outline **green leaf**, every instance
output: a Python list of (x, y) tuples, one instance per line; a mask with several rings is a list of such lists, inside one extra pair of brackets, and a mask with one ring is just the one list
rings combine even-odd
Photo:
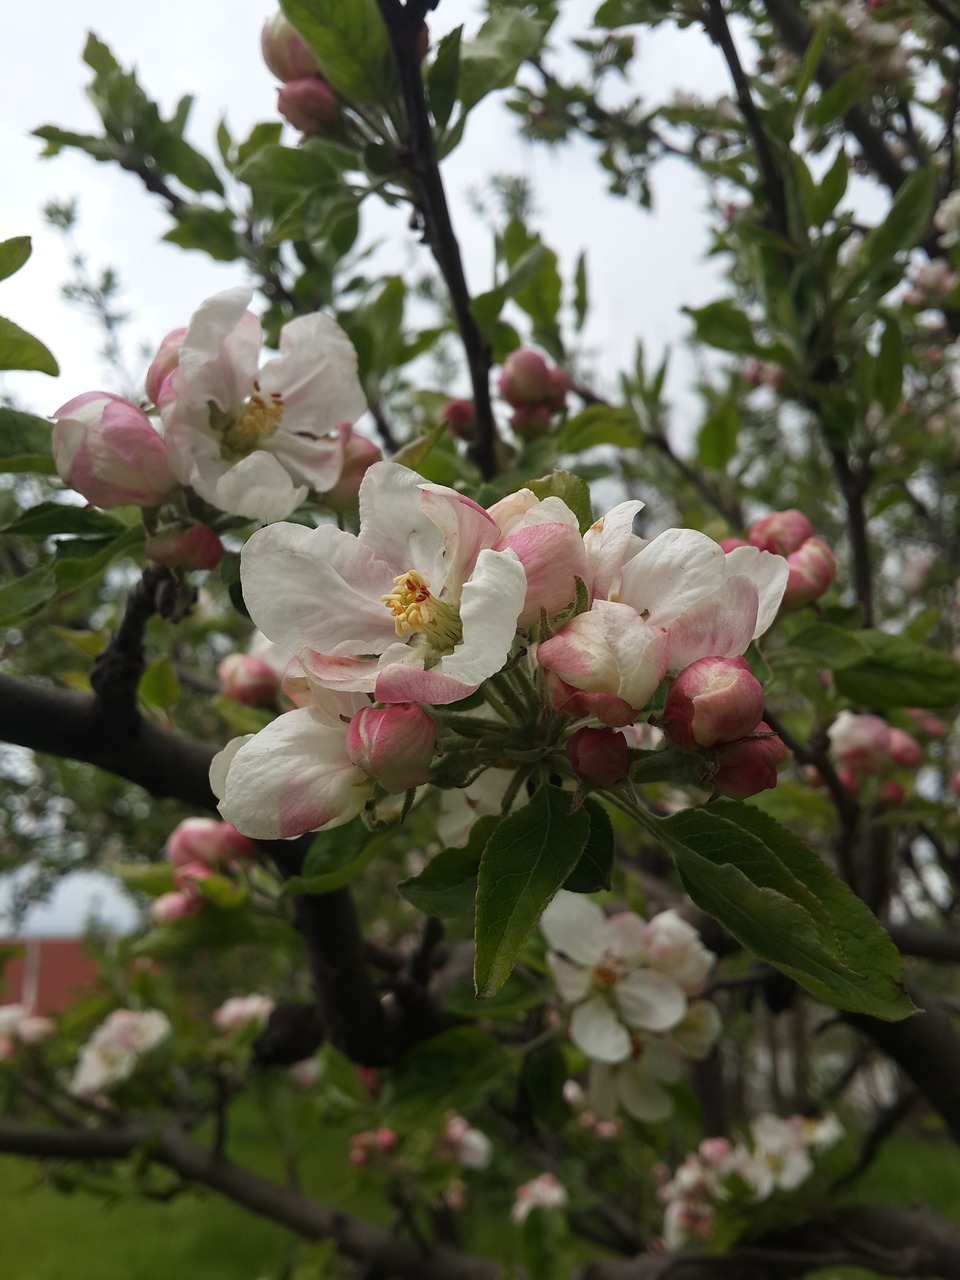
[(719, 301), (698, 309), (683, 308), (696, 324), (696, 340), (717, 349), (741, 355), (757, 355), (762, 353), (754, 336), (751, 323), (743, 311), (731, 302)]
[(224, 909), (211, 905), (208, 909), (197, 915), (187, 917), (154, 928), (131, 948), (134, 954), (165, 960), (181, 955), (195, 955), (202, 947), (221, 950), (237, 946), (261, 946), (290, 952), (302, 945), (295, 930), (279, 918), (255, 913), (249, 909)]
[(237, 168), (236, 175), (239, 180), (261, 192), (292, 194), (301, 194), (333, 181), (341, 170), (332, 161), (329, 155), (312, 147), (292, 148), (268, 142), (256, 148)]
[(485, 1094), (498, 1083), (499, 1074), (505, 1063), (504, 1049), (491, 1034), (473, 1026), (454, 1028), (417, 1044), (405, 1053), (391, 1070), (386, 1081), (382, 1102), (385, 1122), (406, 1129), (425, 1122), (433, 1122), (447, 1110), (476, 1106)]
[(57, 584), (53, 565), (48, 564), (0, 587), (0, 623), (14, 622), (37, 611), (56, 594)]
[(790, 976), (818, 998), (842, 1008), (892, 1021), (908, 1016), (914, 1007), (903, 989), (899, 953), (867, 907), (804, 842), (756, 808), (738, 802), (724, 801), (679, 813), (666, 820), (647, 819), (645, 825), (674, 855), (683, 885), (690, 896), (753, 953)]
[(808, 105), (805, 115), (807, 126), (812, 129), (822, 127), (840, 119), (847, 111), (863, 97), (869, 69), (863, 64), (859, 64), (843, 74), (827, 89), (823, 90), (819, 98)]
[(606, 810), (595, 800), (588, 798), (583, 805), (590, 819), (590, 832), (585, 846), (576, 865), (564, 883), (563, 888), (572, 892), (587, 894), (610, 889), (615, 856), (615, 843), (612, 823)]
[(815, 623), (803, 629), (789, 639), (791, 646), (803, 649), (830, 670), (839, 670), (861, 661), (867, 656), (867, 649), (858, 635), (827, 623)]
[(389, 842), (393, 835), (393, 829), (374, 835), (358, 816), (351, 822), (332, 830), (319, 833), (311, 845), (305, 857), (302, 876), (289, 878), (283, 886), (283, 896), (310, 893), (325, 893), (349, 883)]
[(860, 260), (869, 276), (888, 268), (896, 254), (914, 247), (926, 231), (932, 213), (935, 190), (935, 174), (931, 168), (925, 167), (917, 170), (909, 176), (897, 192), (885, 220), (866, 236), (861, 249)]
[(45, 538), (56, 534), (67, 534), (91, 537), (114, 538), (126, 531), (127, 525), (99, 510), (54, 502), (43, 502), (22, 512), (18, 518), (3, 529), (3, 533), (21, 536)]
[(197, 883), (197, 890), (204, 899), (218, 907), (228, 910), (236, 909), (246, 902), (249, 896), (245, 887), (224, 875), (214, 874), (206, 877)]
[(30, 236), (17, 236), (0, 242), (0, 280), (8, 278), (17, 272), (30, 257), (32, 246)]
[(472, 908), (476, 892), (476, 883), (483, 850), (490, 836), (500, 820), (499, 816), (487, 815), (478, 818), (471, 828), (467, 844), (461, 847), (448, 847), (435, 854), (420, 874), (400, 882), (396, 888), (415, 907), (426, 914), (448, 917), (464, 914)]
[(448, 122), (457, 97), (460, 63), (460, 48), (463, 29), (461, 25), (450, 32), (441, 39), (434, 59), (426, 74), (426, 86), (430, 110), (437, 128), (443, 130)]
[(581, 252), (577, 259), (574, 277), (574, 296), (573, 303), (576, 321), (575, 326), (577, 332), (581, 331), (586, 318), (589, 304), (585, 253)]
[(392, 462), (397, 463), (421, 474), (421, 467), (430, 452), (446, 432), (447, 426), (445, 421), (440, 423), (425, 434), (407, 443), (390, 458)]
[(179, 211), (177, 224), (165, 233), (161, 239), (185, 249), (199, 249), (217, 261), (233, 261), (241, 255), (233, 222), (233, 213), (228, 209), (213, 209), (200, 205), (190, 205)]
[(111, 873), (117, 876), (125, 887), (156, 897), (175, 890), (174, 868), (172, 863), (164, 861), (153, 863), (128, 863), (112, 864), (110, 868)]
[(708, 469), (722, 471), (736, 454), (740, 419), (739, 404), (734, 398), (726, 398), (713, 405), (700, 430), (697, 443), (699, 460)]
[(324, 76), (339, 94), (358, 103), (384, 102), (393, 95), (395, 88), (394, 68), (387, 34), (376, 0), (295, 0), (281, 0), (281, 9), (314, 54)]
[(549, 496), (556, 496), (562, 499), (577, 517), (581, 532), (585, 532), (592, 525), (593, 521), (589, 487), (586, 480), (574, 473), (562, 470), (555, 470), (546, 476), (524, 482), (524, 487), (528, 488), (541, 500)]
[(902, 395), (904, 364), (904, 346), (902, 332), (895, 319), (888, 317), (885, 324), (875, 369), (874, 395), (876, 400), (885, 411), (892, 412), (898, 405)]
[(923, 647), (908, 637), (888, 635), (874, 630), (855, 633), (869, 652), (865, 659), (836, 673), (835, 682), (838, 692), (851, 700), (879, 710), (896, 707), (942, 708), (960, 704), (960, 667), (947, 654)]
[(558, 454), (579, 453), (598, 445), (611, 445), (623, 449), (640, 447), (639, 433), (635, 414), (630, 409), (593, 404), (569, 418), (563, 426), (558, 436), (556, 446)]
[(524, 808), (503, 818), (485, 846), (479, 869), (476, 906), (476, 953), (475, 982), (479, 997), (495, 994), (504, 984), (540, 915), (575, 867), (590, 835), (590, 817), (583, 807), (570, 814), (572, 794), (543, 785)]
[(813, 192), (808, 209), (808, 219), (813, 226), (821, 227), (834, 211), (846, 193), (848, 177), (848, 164), (845, 152), (841, 146), (831, 167), (827, 172), (819, 185)]
[(53, 355), (42, 342), (8, 319), (0, 316), (0, 370), (40, 371), (54, 377), (59, 375), (59, 367)]
[(148, 665), (140, 681), (139, 693), (144, 702), (151, 706), (161, 709), (167, 709), (175, 704), (180, 694), (180, 682), (172, 661), (168, 656), (162, 656)]
[(35, 471), (44, 474), (56, 474), (51, 452), (51, 428), (49, 422), (34, 415), (5, 407), (0, 407), (0, 471), (7, 472)]
[(539, 21), (515, 8), (505, 7), (496, 10), (485, 23), (474, 40), (461, 45), (460, 58), (459, 96), (466, 112), (492, 91), (512, 86), (522, 63), (539, 45), (543, 32), (543, 26)]

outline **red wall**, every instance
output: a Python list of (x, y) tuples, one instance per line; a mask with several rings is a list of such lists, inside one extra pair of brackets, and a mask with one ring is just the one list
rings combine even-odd
[(86, 990), (99, 985), (96, 968), (92, 960), (84, 953), (82, 940), (74, 938), (31, 938), (0, 940), (0, 947), (15, 946), (19, 951), (3, 968), (0, 974), (0, 1004), (26, 1004), (33, 1013), (44, 1015), (60, 1012), (74, 1003)]

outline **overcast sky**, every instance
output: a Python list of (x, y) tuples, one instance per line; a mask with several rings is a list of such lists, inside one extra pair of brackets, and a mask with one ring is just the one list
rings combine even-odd
[[(77, 238), (94, 273), (115, 266), (124, 286), (121, 303), (131, 315), (127, 349), (135, 361), (138, 344), (154, 346), (212, 293), (247, 281), (241, 264), (222, 264), (159, 242), (170, 223), (159, 202), (145, 194), (134, 177), (74, 151), (40, 161), (41, 142), (29, 133), (46, 122), (81, 132), (95, 132), (97, 118), (82, 89), (90, 74), (79, 59), (88, 29), (107, 42), (123, 65), (135, 64), (142, 84), (168, 115), (185, 92), (196, 96), (188, 134), (194, 146), (213, 153), (216, 124), (224, 116), (234, 136), (243, 137), (255, 121), (275, 118), (275, 82), (259, 59), (259, 30), (270, 8), (257, 0), (167, 0), (161, 5), (131, 5), (128, 0), (32, 0), (4, 12), (4, 70), (0, 82), (0, 237), (32, 235), (34, 255), (17, 276), (0, 283), (0, 311), (45, 341), (61, 364), (59, 380), (36, 373), (0, 374), (0, 388), (43, 415), (87, 389), (111, 389), (96, 354), (102, 339), (93, 323), (63, 301), (60, 288), (70, 272), (62, 238), (42, 225), (40, 210), (47, 201), (77, 198), (80, 218)], [(680, 162), (664, 162), (655, 175), (655, 213), (607, 197), (593, 148), (578, 144), (552, 152), (517, 140), (509, 113), (492, 101), (472, 115), (464, 144), (443, 169), (472, 290), (489, 289), (491, 252), (487, 235), (470, 212), (466, 193), (492, 172), (524, 174), (533, 181), (543, 239), (559, 252), (561, 272), (568, 281), (578, 254), (586, 249), (592, 311), (583, 339), (594, 350), (601, 379), (612, 382), (619, 368), (632, 366), (636, 339), (642, 339), (652, 360), (690, 331), (680, 306), (700, 304), (717, 295), (716, 267), (706, 262), (705, 191)], [(636, 78), (651, 102), (663, 100), (678, 88), (707, 97), (728, 91), (725, 68), (704, 37), (667, 26), (643, 38)], [(101, 914), (124, 921), (109, 881), (84, 878), (66, 883), (50, 907), (35, 912), (29, 923), (30, 931), (75, 931), (96, 898)], [(369, 220), (370, 233), (386, 238), (389, 269), (402, 272), (409, 259), (411, 237), (403, 213), (386, 211)], [(462, 21), (475, 25), (476, 6), (467, 0), (443, 0), (429, 21), (433, 39)], [(679, 396), (678, 434), (688, 436), (691, 399), (681, 391), (692, 362), (682, 357), (674, 362), (670, 390)], [(595, 0), (567, 0), (562, 31), (587, 30)]]

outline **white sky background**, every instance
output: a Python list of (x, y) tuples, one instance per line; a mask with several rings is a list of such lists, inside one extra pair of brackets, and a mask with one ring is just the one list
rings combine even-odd
[[(270, 0), (165, 0), (162, 6), (131, 5), (128, 0), (32, 0), (30, 4), (5, 5), (0, 115), (0, 240), (23, 233), (33, 236), (33, 256), (17, 275), (0, 283), (0, 312), (45, 341), (61, 364), (57, 381), (35, 372), (0, 375), (0, 389), (45, 415), (82, 391), (109, 386), (97, 352), (103, 339), (94, 322), (60, 297), (70, 271), (63, 239), (43, 225), (40, 210), (48, 200), (78, 198), (79, 224), (76, 235), (94, 276), (107, 266), (117, 269), (124, 289), (119, 304), (133, 316), (125, 337), (131, 370), (138, 373), (138, 347), (155, 347), (170, 329), (182, 325), (205, 296), (247, 281), (242, 264), (223, 264), (159, 241), (171, 224), (159, 201), (142, 190), (136, 177), (72, 151), (40, 161), (41, 143), (30, 130), (49, 123), (80, 132), (97, 132), (97, 117), (82, 88), (91, 74), (80, 58), (88, 29), (107, 42), (123, 66), (135, 64), (141, 84), (168, 116), (183, 93), (196, 96), (187, 136), (201, 150), (215, 156), (214, 133), (222, 115), (234, 136), (244, 138), (253, 122), (275, 118), (275, 82), (259, 58), (259, 34)], [(471, 290), (487, 290), (492, 256), (488, 235), (470, 211), (466, 193), (495, 171), (529, 176), (536, 190), (536, 226), (559, 255), (561, 275), (568, 281), (581, 248), (586, 250), (591, 313), (582, 338), (603, 384), (614, 386), (618, 369), (631, 367), (637, 340), (643, 341), (652, 365), (668, 344), (676, 348), (690, 330), (681, 306), (702, 304), (718, 294), (718, 267), (706, 261), (705, 191), (688, 168), (676, 161), (662, 161), (654, 173), (655, 212), (607, 195), (595, 148), (577, 143), (553, 151), (518, 140), (512, 117), (494, 99), (472, 113), (463, 144), (443, 168)], [(634, 76), (650, 102), (663, 101), (679, 88), (708, 98), (729, 91), (723, 60), (699, 32), (665, 26), (642, 37)], [(86, 875), (65, 881), (49, 907), (37, 909), (28, 920), (28, 932), (76, 932), (97, 897), (99, 916), (130, 922), (111, 881)], [(388, 271), (405, 271), (412, 238), (402, 211), (374, 211), (370, 199), (364, 228), (387, 241), (380, 258)], [(679, 403), (674, 425), (678, 439), (689, 438), (692, 400), (682, 389), (693, 378), (693, 361), (677, 352), (667, 390)], [(467, 0), (443, 0), (428, 20), (433, 40), (460, 22), (475, 24), (476, 5)], [(598, 0), (567, 0), (560, 33), (586, 32)]]

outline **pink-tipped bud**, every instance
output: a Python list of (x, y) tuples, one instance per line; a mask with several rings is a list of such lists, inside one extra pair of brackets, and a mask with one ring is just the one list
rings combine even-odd
[(261, 31), (261, 50), (264, 61), (271, 72), (284, 83), (319, 74), (320, 69), (314, 57), (299, 34), (282, 13), (278, 12), (265, 22)]
[(905, 768), (916, 768), (919, 764), (923, 757), (923, 749), (920, 743), (911, 735), (905, 731), (896, 727), (891, 727), (889, 731), (889, 755), (895, 765)]
[(321, 136), (329, 132), (329, 126), (338, 120), (340, 112), (335, 93), (329, 84), (323, 79), (311, 76), (291, 81), (283, 85), (278, 91), (278, 111), (288, 122), (307, 136)]
[(446, 403), (440, 413), (440, 419), (447, 424), (451, 432), (459, 439), (466, 441), (472, 441), (476, 425), (475, 414), (475, 407), (473, 401), (461, 399), (453, 399)]
[(551, 389), (548, 401), (548, 408), (555, 413), (562, 412), (566, 406), (566, 397), (571, 385), (569, 375), (563, 370), (555, 367), (548, 370)]
[(799, 549), (806, 540), (813, 536), (815, 530), (808, 518), (797, 509), (789, 509), (784, 511), (772, 513), (755, 521), (750, 527), (747, 535), (749, 543), (761, 549), (786, 556)]
[(122, 398), (107, 392), (88, 392), (71, 400), (55, 412), (56, 421), (52, 434), (52, 451), (57, 471), (63, 481), (94, 505), (103, 508), (132, 504), (144, 507), (158, 506), (178, 484), (170, 468), (165, 443), (141, 408)]
[(346, 749), (351, 760), (388, 792), (399, 792), (428, 782), (436, 739), (436, 725), (430, 716), (417, 704), (397, 704), (383, 708), (365, 707), (351, 719), (346, 736)]
[(278, 677), (271, 667), (259, 659), (247, 654), (233, 653), (222, 660), (217, 669), (217, 673), (222, 694), (231, 700), (249, 706), (269, 705), (275, 700), (279, 683)]
[(744, 539), (736, 537), (732, 537), (721, 540), (719, 544), (724, 553), (728, 553), (736, 548), (753, 545)]
[(169, 836), (166, 845), (167, 858), (176, 866), (197, 862), (205, 863), (209, 867), (214, 867), (233, 858), (253, 856), (255, 848), (253, 842), (239, 833), (233, 825), (208, 818), (190, 818), (180, 823)]
[(715, 1137), (702, 1140), (698, 1149), (698, 1153), (702, 1162), (709, 1166), (714, 1165), (721, 1167), (730, 1156), (733, 1149), (729, 1140), (723, 1137)]
[(198, 524), (191, 526), (176, 526), (165, 529), (147, 538), (144, 548), (146, 558), (175, 569), (188, 570), (213, 570), (220, 562), (224, 553), (224, 547), (216, 533), (207, 525)]
[(714, 789), (723, 795), (742, 800), (763, 790), (776, 788), (778, 766), (788, 759), (788, 750), (780, 738), (772, 732), (767, 724), (761, 720), (755, 731), (760, 737), (748, 738), (720, 747), (717, 752), (719, 767), (710, 780)]
[(585, 727), (574, 732), (567, 744), (568, 755), (577, 777), (591, 786), (603, 787), (610, 786), (626, 778), (629, 772), (629, 756), (627, 744), (623, 734), (611, 728), (600, 729)]
[(543, 357), (531, 350), (521, 348), (510, 353), (505, 359), (498, 380), (499, 391), (502, 398), (515, 408), (519, 408), (545, 404), (555, 392), (550, 369)]
[(885, 720), (878, 716), (869, 714), (855, 714), (849, 711), (841, 711), (828, 730), (828, 737), (833, 751), (842, 768), (860, 776), (876, 773), (886, 767), (890, 761), (890, 729)]
[(549, 432), (551, 421), (551, 410), (546, 404), (517, 408), (510, 417), (510, 428), (521, 438), (528, 441), (539, 439)]
[(906, 794), (904, 786), (895, 779), (887, 779), (880, 788), (879, 801), (880, 807), (885, 810), (896, 809), (903, 805)]
[(392, 1150), (397, 1146), (398, 1140), (398, 1135), (396, 1131), (390, 1128), (382, 1127), (374, 1131), (374, 1140), (377, 1147), (382, 1151), (387, 1152)]
[(708, 749), (719, 744), (734, 742), (754, 730), (762, 717), (764, 701), (763, 691), (744, 658), (705, 657), (694, 662), (680, 672), (671, 685), (660, 722), (664, 732), (675, 743), (688, 750)]
[(160, 924), (167, 923), (198, 914), (205, 908), (205, 901), (195, 893), (179, 892), (170, 892), (157, 897), (152, 903), (150, 909), (151, 916), (155, 923)]
[(946, 726), (940, 718), (921, 708), (907, 708), (905, 713), (913, 722), (922, 733), (929, 737), (936, 739), (942, 738), (946, 732)]
[(837, 566), (835, 558), (829, 547), (820, 538), (810, 538), (797, 550), (787, 556), (789, 575), (781, 607), (788, 610), (801, 608), (819, 599), (831, 586), (836, 576)]
[(145, 380), (145, 388), (148, 400), (160, 410), (171, 397), (170, 376), (179, 367), (180, 352), (184, 337), (187, 331), (185, 327), (180, 327), (169, 332), (162, 341), (156, 355), (148, 368)]
[(340, 515), (355, 514), (359, 508), (359, 491), (362, 480), (369, 467), (382, 459), (382, 452), (375, 442), (355, 431), (348, 422), (338, 426), (343, 452), (343, 465), (337, 483), (323, 494), (324, 503)]
[(857, 775), (849, 769), (840, 767), (837, 771), (837, 779), (846, 791), (855, 796), (859, 791), (859, 781)]

